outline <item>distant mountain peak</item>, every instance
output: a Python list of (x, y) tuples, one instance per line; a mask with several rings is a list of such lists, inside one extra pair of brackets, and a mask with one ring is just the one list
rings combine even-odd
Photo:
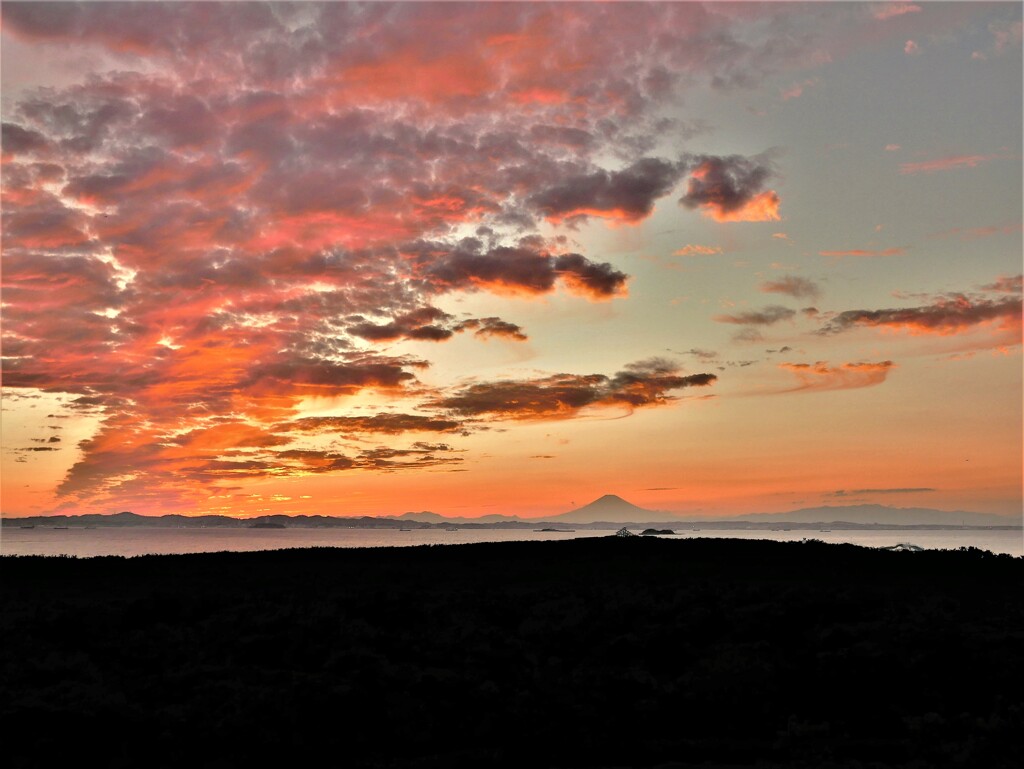
[(654, 511), (639, 507), (614, 494), (606, 494), (581, 507), (563, 514), (545, 517), (546, 520), (582, 523), (607, 522), (636, 523), (643, 523), (669, 520), (675, 517), (673, 514), (660, 511)]

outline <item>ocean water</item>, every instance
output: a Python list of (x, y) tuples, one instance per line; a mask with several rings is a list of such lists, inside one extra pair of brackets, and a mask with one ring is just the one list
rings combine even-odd
[[(129, 556), (229, 551), (254, 551), (314, 547), (380, 547), (453, 544), (484, 542), (553, 540), (611, 535), (611, 531), (580, 530), (564, 533), (493, 529), (416, 529), (409, 531), (390, 529), (311, 528), (263, 529), (134, 528), (58, 529), (38, 527), (31, 529), (4, 527), (0, 533), (0, 555), (65, 555), (88, 557), (110, 555)], [(804, 530), (780, 531), (719, 531), (706, 530), (681, 530), (673, 538), (713, 537), (791, 541), (811, 538), (832, 543), (848, 543), (870, 547), (884, 547), (904, 542), (927, 549), (955, 549), (961, 547), (975, 547), (993, 552), (1024, 556), (1024, 536), (1020, 530), (959, 530), (822, 531)]]

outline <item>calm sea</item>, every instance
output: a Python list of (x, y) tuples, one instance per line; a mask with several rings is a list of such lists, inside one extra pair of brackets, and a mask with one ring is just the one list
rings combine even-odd
[[(56, 529), (39, 527), (26, 529), (4, 527), (0, 533), (0, 555), (69, 555), (83, 557), (110, 555), (128, 556), (228, 551), (251, 551), (313, 547), (378, 547), (435, 544), (464, 544), (482, 542), (551, 540), (611, 535), (610, 531), (581, 530), (563, 533), (492, 529), (461, 529), (454, 531), (436, 529), (401, 531), (392, 529), (302, 528), (275, 529), (85, 528)], [(927, 549), (954, 549), (967, 546), (1024, 557), (1024, 538), (1021, 531), (962, 530), (832, 531), (692, 531), (682, 530), (674, 538), (705, 537), (780, 540), (816, 539), (832, 543), (848, 543), (871, 547), (882, 547), (908, 542)]]

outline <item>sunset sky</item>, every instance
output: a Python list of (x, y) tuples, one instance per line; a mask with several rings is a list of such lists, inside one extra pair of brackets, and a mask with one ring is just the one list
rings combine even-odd
[(3, 303), (2, 509), (5, 516), (91, 512), (362, 515), (427, 510), (453, 516), (555, 514), (612, 492), (644, 507), (683, 514), (726, 515), (862, 502), (1020, 515), (1022, 500), (1022, 28), (1020, 3), (500, 4), (6, 3), (2, 5)]

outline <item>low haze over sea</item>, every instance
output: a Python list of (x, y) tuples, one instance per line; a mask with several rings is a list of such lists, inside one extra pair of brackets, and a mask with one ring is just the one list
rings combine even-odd
[[(553, 540), (609, 536), (609, 530), (543, 531), (496, 529), (416, 529), (409, 531), (394, 529), (320, 528), (254, 529), (104, 528), (100, 529), (39, 527), (22, 529), (8, 526), (3, 529), (0, 539), (0, 555), (133, 556), (228, 551), (253, 551), (316, 547), (397, 547), (488, 542)], [(727, 531), (686, 527), (665, 538), (699, 538), (703, 537), (787, 541), (814, 539), (830, 543), (847, 543), (869, 547), (887, 547), (904, 543), (927, 549), (953, 549), (971, 547), (1024, 557), (1024, 538), (1020, 529), (864, 530), (829, 531), (799, 530), (749, 530)], [(638, 534), (641, 529), (635, 526), (632, 531)]]

